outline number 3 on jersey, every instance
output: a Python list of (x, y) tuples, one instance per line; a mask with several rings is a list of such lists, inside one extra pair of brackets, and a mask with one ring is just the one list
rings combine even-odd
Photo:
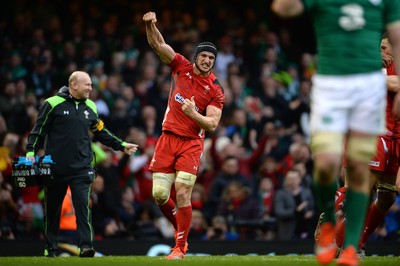
[(363, 28), (366, 22), (364, 16), (364, 10), (361, 5), (355, 4), (349, 4), (341, 7), (341, 11), (343, 15), (340, 17), (338, 22), (340, 27), (347, 31), (352, 31), (359, 30)]

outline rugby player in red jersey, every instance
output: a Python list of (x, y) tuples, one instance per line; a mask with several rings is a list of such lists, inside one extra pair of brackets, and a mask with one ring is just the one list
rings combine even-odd
[[(175, 52), (171, 46), (167, 44), (156, 26), (157, 19), (155, 12), (148, 12), (142, 17), (145, 24), (148, 43), (159, 57), (163, 63), (171, 67), (172, 71), (170, 94), (162, 125), (162, 133), (156, 145), (154, 154), (149, 167), (153, 174), (153, 182), (152, 195), (164, 215), (174, 227), (176, 244), (171, 253), (166, 259), (183, 259), (188, 249), (187, 240), (192, 217), (191, 194), (196, 179), (204, 144), (204, 137), (205, 131), (214, 131), (218, 125), (221, 117), (224, 100), (223, 90), (216, 77), (211, 71), (215, 63), (217, 52), (216, 46), (210, 42), (203, 42), (198, 45), (195, 50), (193, 63), (180, 54)], [(172, 184), (174, 184), (176, 195), (176, 204), (170, 197)]]

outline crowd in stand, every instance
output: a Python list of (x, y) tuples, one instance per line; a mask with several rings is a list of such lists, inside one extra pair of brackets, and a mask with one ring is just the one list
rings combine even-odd
[[(312, 239), (318, 213), (311, 186), (313, 162), (308, 145), (309, 141), (308, 117), (312, 75), (315, 70), (316, 59), (311, 47), (301, 47), (293, 39), (296, 35), (285, 27), (274, 29), (267, 1), (252, 1), (235, 5), (235, 1), (151, 1), (78, 1), (21, 1), (11, 4), (10, 13), (0, 18), (0, 84), (1, 88), (0, 103), (0, 238), (7, 239), (42, 238), (43, 211), (41, 187), (15, 189), (11, 176), (11, 158), (25, 155), (26, 135), (31, 130), (40, 104), (66, 83), (70, 72), (81, 70), (89, 72), (93, 82), (91, 98), (96, 104), (99, 114), (109, 129), (125, 141), (139, 144), (139, 151), (131, 157), (113, 151), (98, 143), (92, 143), (96, 155), (97, 175), (92, 190), (93, 224), (97, 238), (158, 239), (173, 238), (173, 229), (162, 216), (151, 197), (152, 176), (148, 168), (161, 127), (169, 93), (170, 69), (162, 64), (147, 44), (142, 16), (146, 11), (155, 10), (159, 13), (158, 26), (169, 44), (188, 58), (192, 58), (193, 50), (200, 41), (213, 41), (219, 50), (214, 71), (224, 89), (225, 101), (222, 120), (216, 132), (205, 136), (205, 150), (192, 196), (193, 216), (191, 238), (204, 239), (264, 239)], [(398, 237), (400, 211), (398, 205), (390, 217), (392, 222), (388, 237)], [(61, 228), (64, 236), (71, 237), (71, 228)]]

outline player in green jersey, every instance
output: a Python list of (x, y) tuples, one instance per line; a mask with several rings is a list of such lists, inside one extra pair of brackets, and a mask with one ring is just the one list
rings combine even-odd
[[(312, 132), (311, 147), (315, 159), (314, 178), (315, 190), (320, 211), (325, 213), (320, 235), (315, 246), (316, 259), (323, 264), (331, 263), (336, 254), (336, 247), (334, 242), (335, 230), (334, 200), (344, 144), (346, 140), (346, 174), (348, 178), (348, 187), (344, 209), (347, 213), (344, 245), (344, 249), (337, 260), (337, 265), (358, 265), (359, 261), (356, 250), (364, 222), (369, 201), (369, 169), (368, 164), (376, 149), (377, 136), (384, 133), (385, 125), (386, 90), (385, 77), (381, 70), (380, 43), (382, 33), (387, 30), (392, 44), (397, 73), (400, 71), (400, 0), (274, 0), (272, 6), (273, 11), (283, 17), (292, 17), (305, 12), (311, 15), (316, 35), (318, 60), (317, 73), (313, 78), (311, 114), (311, 128)], [(400, 110), (400, 94), (396, 94), (393, 111), (398, 114)]]

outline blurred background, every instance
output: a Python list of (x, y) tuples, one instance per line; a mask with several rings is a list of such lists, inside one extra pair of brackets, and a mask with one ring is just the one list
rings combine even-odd
[[(11, 158), (25, 155), (26, 138), (34, 123), (38, 109), (44, 99), (55, 94), (67, 81), (71, 72), (77, 70), (88, 71), (93, 81), (92, 100), (96, 103), (99, 114), (109, 129), (123, 139), (140, 145), (139, 151), (129, 158), (97, 143), (92, 143), (97, 157), (98, 176), (94, 182), (92, 194), (93, 218), (96, 240), (142, 240), (169, 243), (173, 238), (173, 229), (163, 217), (151, 198), (151, 173), (147, 168), (161, 130), (161, 123), (168, 99), (171, 72), (168, 66), (163, 65), (147, 43), (142, 15), (150, 10), (156, 12), (159, 28), (167, 43), (190, 60), (198, 43), (202, 41), (213, 41), (219, 49), (214, 71), (224, 89), (226, 99), (221, 122), (216, 132), (206, 134), (205, 149), (192, 198), (193, 218), (189, 241), (228, 241), (234, 243), (241, 241), (312, 241), (318, 214), (314, 201), (305, 203), (306, 208), (299, 210), (286, 209), (274, 197), (280, 189), (296, 200), (302, 190), (311, 190), (312, 159), (309, 148), (309, 112), (311, 77), (316, 71), (315, 40), (309, 18), (304, 16), (289, 20), (278, 19), (270, 10), (270, 1), (240, 1), (236, 0), (192, 1), (133, 1), (123, 0), (105, 1), (18, 0), (6, 2), (0, 12), (0, 240), (5, 241), (34, 241), (43, 239), (42, 187), (16, 188), (11, 177)], [(378, 229), (370, 241), (383, 242), (399, 240), (399, 197), (384, 223)], [(64, 202), (61, 237), (65, 243), (75, 243), (76, 237), (72, 204), (67, 194)]]

